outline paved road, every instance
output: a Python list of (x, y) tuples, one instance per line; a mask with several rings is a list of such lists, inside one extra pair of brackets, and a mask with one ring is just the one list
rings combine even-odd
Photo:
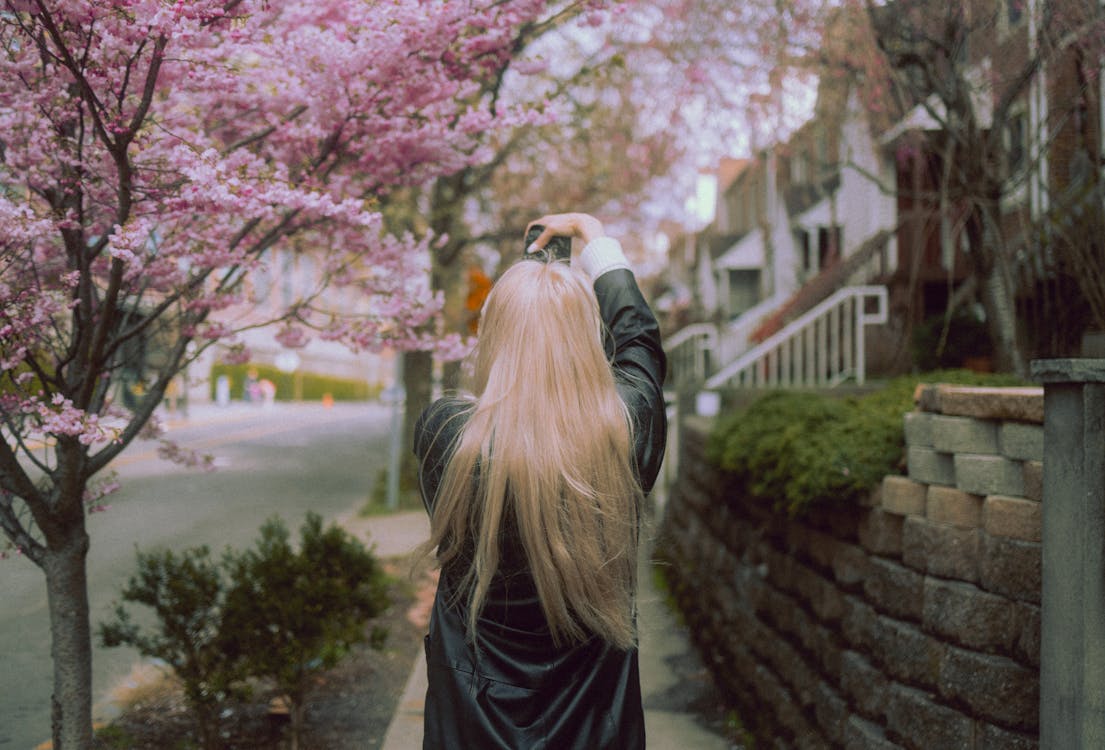
[[(124, 487), (109, 499), (109, 511), (88, 517), (92, 543), (88, 561), (92, 626), (109, 617), (113, 599), (134, 568), (135, 547), (167, 546), (177, 550), (206, 543), (214, 550), (251, 545), (262, 522), (273, 514), (283, 516), (295, 536), (306, 510), (316, 510), (328, 521), (364, 503), (378, 471), (387, 464), (389, 411), (376, 404), (337, 406), (329, 410), (314, 405), (276, 405), (270, 408), (232, 406), (225, 410), (194, 409), (190, 419), (171, 422), (170, 436), (183, 445), (215, 454), (218, 470), (209, 474), (180, 468), (157, 459), (154, 443), (135, 443), (115, 463)], [(51, 661), (45, 589), (40, 570), (26, 560), (11, 559), (0, 563), (0, 737), (1, 750), (29, 750), (49, 737), (49, 699), (51, 691)], [(105, 699), (110, 689), (122, 683), (139, 658), (130, 649), (101, 649), (94, 645), (94, 698), (100, 713), (111, 711)]]

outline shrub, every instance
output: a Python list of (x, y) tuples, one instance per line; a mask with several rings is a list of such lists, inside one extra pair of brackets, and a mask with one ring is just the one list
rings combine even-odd
[[(271, 680), (290, 705), (293, 750), (297, 747), (304, 717), (304, 701), (314, 677), (321, 670), (332, 667), (352, 645), (365, 639), (365, 621), (382, 613), (387, 608), (387, 579), (373, 553), (335, 524), (323, 530), (320, 516), (310, 512), (301, 530), (300, 550), (296, 553), (290, 545), (286, 526), (277, 518), (264, 523), (255, 549), (227, 557), (231, 583), (226, 599), (224, 622), (227, 649), (240, 655), (244, 670), (250, 675)], [(382, 631), (373, 630), (373, 646), (382, 645)]]
[(241, 399), (242, 387), (249, 372), (255, 369), (258, 380), (269, 379), (276, 387), (275, 399), (279, 401), (292, 401), (295, 397), (297, 376), (300, 382), (300, 396), (302, 400), (309, 401), (321, 400), (327, 393), (336, 401), (354, 401), (376, 399), (379, 395), (382, 386), (362, 380), (336, 377), (312, 372), (288, 373), (270, 365), (260, 364), (235, 364), (215, 363), (212, 367), (209, 386), (211, 398), (215, 399), (215, 385), (219, 377), (225, 375), (230, 379), (232, 396)]
[(875, 488), (886, 474), (899, 473), (903, 467), (904, 440), (902, 422), (904, 414), (913, 408), (913, 392), (920, 382), (944, 382), (981, 385), (1018, 385), (1024, 383), (1010, 376), (988, 375), (956, 370), (895, 379), (879, 391), (860, 397), (840, 398), (804, 392), (770, 391), (747, 408), (724, 417), (716, 423), (707, 444), (707, 458), (715, 465), (733, 474), (750, 495), (770, 501), (793, 518), (815, 504), (853, 501)]
[[(165, 660), (179, 677), (189, 706), (196, 716), (200, 737), (205, 749), (219, 746), (218, 715), (227, 701), (245, 696), (248, 679), (269, 679), (291, 705), (293, 747), (297, 746), (302, 725), (304, 701), (313, 677), (321, 670), (332, 667), (351, 645), (366, 639), (365, 623), (387, 608), (387, 578), (370, 550), (335, 524), (324, 529), (319, 515), (310, 512), (302, 526), (299, 550), (293, 551), (284, 522), (274, 518), (263, 524), (255, 548), (239, 553), (228, 550), (217, 565), (206, 547), (192, 548), (178, 556), (170, 551), (138, 552), (138, 572), (121, 592), (122, 600), (151, 608), (158, 624), (149, 632), (142, 630), (122, 605), (116, 607), (114, 622), (101, 625), (100, 636), (104, 646), (131, 645), (144, 656)], [(374, 628), (371, 638), (373, 647), (382, 645), (383, 631)]]
[(240, 697), (243, 674), (235, 659), (225, 651), (222, 622), (225, 594), (223, 576), (218, 565), (210, 559), (208, 547), (187, 549), (179, 556), (168, 550), (137, 553), (137, 574), (131, 577), (121, 593), (123, 601), (146, 606), (153, 610), (159, 624), (150, 632), (142, 631), (122, 604), (116, 605), (114, 621), (100, 625), (100, 640), (105, 647), (132, 646), (144, 657), (160, 659), (170, 666), (181, 683), (186, 701), (197, 721), (197, 728), (204, 748), (219, 747), (218, 721), (220, 708), (229, 700)]

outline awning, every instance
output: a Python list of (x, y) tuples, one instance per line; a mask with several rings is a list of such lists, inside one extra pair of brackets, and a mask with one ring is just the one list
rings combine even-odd
[(745, 235), (722, 254), (715, 262), (715, 268), (722, 269), (761, 269), (765, 264), (765, 258), (763, 236), (762, 230), (757, 229)]

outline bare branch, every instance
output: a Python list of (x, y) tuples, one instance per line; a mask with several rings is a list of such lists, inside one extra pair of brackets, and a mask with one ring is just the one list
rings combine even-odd
[(29, 477), (9, 444), (5, 441), (0, 441), (0, 486), (6, 491), (24, 498), (30, 504), (44, 505), (45, 499)]
[(13, 497), (9, 492), (0, 491), (0, 527), (8, 538), (21, 552), (38, 565), (42, 565), (44, 558), (45, 548), (38, 541), (34, 539), (20, 521), (13, 507)]
[[(223, 156), (227, 155), (241, 148), (249, 146), (266, 138), (277, 130), (278, 125), (274, 124), (250, 135), (244, 137), (223, 149)], [(294, 120), (309, 109), (304, 105), (298, 105), (287, 115), (282, 119), (280, 125), (286, 124)]]

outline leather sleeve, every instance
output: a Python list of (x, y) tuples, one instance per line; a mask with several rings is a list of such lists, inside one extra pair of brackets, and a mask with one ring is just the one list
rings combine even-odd
[(614, 369), (618, 390), (632, 417), (636, 467), (643, 490), (647, 493), (653, 488), (666, 448), (667, 426), (663, 389), (667, 358), (662, 349), (659, 325), (639, 289), (632, 272), (627, 269), (616, 269), (603, 274), (595, 280), (594, 286), (603, 320), (607, 328), (606, 351)]
[(453, 398), (442, 398), (430, 405), (420, 416), (415, 425), (413, 451), (419, 462), (418, 474), (420, 493), (427, 511), (432, 515), (435, 498), (449, 460), (472, 406), (471, 402)]

